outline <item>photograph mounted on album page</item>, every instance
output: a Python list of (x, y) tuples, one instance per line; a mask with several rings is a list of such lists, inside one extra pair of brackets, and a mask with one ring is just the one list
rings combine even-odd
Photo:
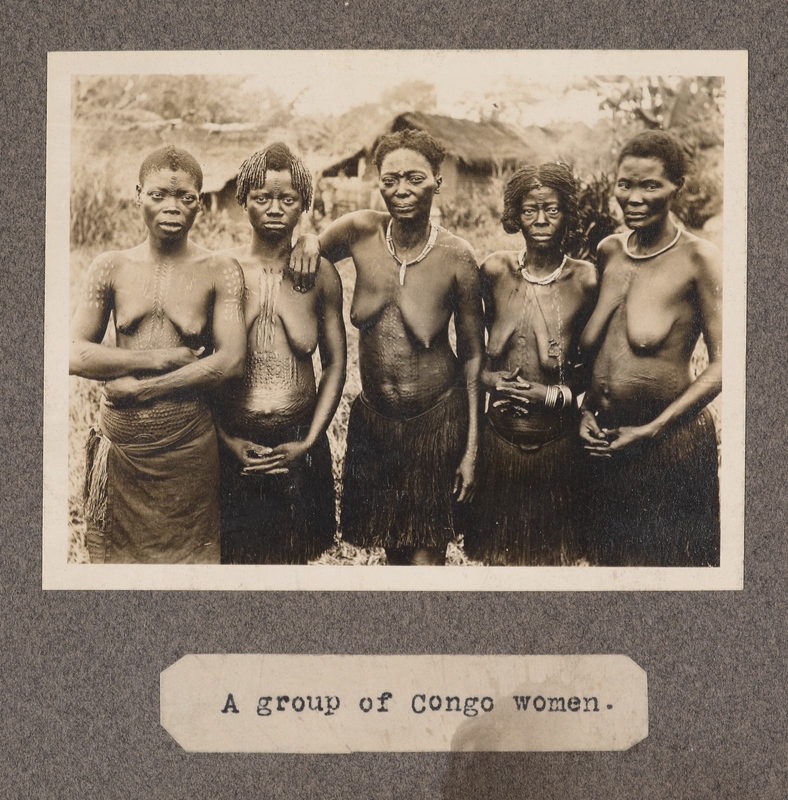
[(329, 51), (50, 53), (48, 63), (43, 589), (524, 591), (731, 590), (743, 588), (747, 162), (747, 53), (742, 51), (408, 51)]

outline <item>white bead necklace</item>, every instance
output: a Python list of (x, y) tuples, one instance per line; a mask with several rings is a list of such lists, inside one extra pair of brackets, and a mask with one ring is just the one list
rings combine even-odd
[(518, 257), (518, 263), (520, 268), (520, 272), (523, 278), (530, 283), (537, 285), (549, 285), (559, 278), (567, 262), (567, 255), (564, 256), (560, 264), (556, 270), (543, 278), (538, 278), (532, 275), (525, 266), (525, 259), (528, 248), (523, 248)]
[(434, 247), (438, 233), (438, 227), (434, 222), (430, 221), (431, 231), (429, 237), (421, 253), (414, 259), (410, 261), (406, 259), (400, 259), (396, 254), (392, 237), (392, 220), (390, 219), (388, 224), (385, 238), (388, 251), (394, 259), (400, 265), (399, 278), (400, 285), (404, 285), (405, 273), (407, 267), (415, 265), (424, 259)]

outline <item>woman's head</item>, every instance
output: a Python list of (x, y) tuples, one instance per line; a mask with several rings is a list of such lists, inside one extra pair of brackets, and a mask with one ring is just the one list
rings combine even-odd
[(313, 193), (312, 177), (302, 160), (291, 152), (283, 142), (277, 142), (264, 149), (256, 152), (242, 163), (237, 178), (236, 199), (240, 205), (245, 206), (250, 191), (264, 188), (268, 172), (290, 172), (292, 187), (299, 193), (302, 203), (302, 212), (307, 211), (311, 204)]
[(665, 176), (674, 184), (682, 185), (687, 169), (687, 163), (682, 146), (673, 136), (666, 132), (655, 130), (648, 130), (637, 134), (626, 143), (619, 154), (617, 166), (620, 167), (625, 158), (653, 158), (659, 160), (662, 164)]
[(577, 194), (577, 185), (571, 170), (566, 164), (547, 163), (540, 165), (528, 165), (515, 172), (507, 182), (504, 192), (504, 208), (501, 221), (506, 233), (522, 233), (527, 236), (532, 224), (537, 217), (557, 223), (557, 233), (561, 240), (562, 249), (571, 249), (583, 235), (579, 230), (579, 214)]
[(644, 131), (628, 141), (619, 153), (615, 191), (615, 197), (623, 212), (625, 224), (632, 229), (649, 229), (667, 218), (673, 203), (684, 182), (687, 164), (681, 144), (668, 133), (661, 131)]
[(440, 172), (440, 167), (445, 156), (445, 148), (432, 136), (427, 132), (408, 129), (403, 131), (389, 134), (381, 139), (374, 153), (374, 163), (380, 173), (382, 163), (388, 154), (400, 149), (411, 150), (423, 156), (429, 164), (434, 175), (438, 176)]

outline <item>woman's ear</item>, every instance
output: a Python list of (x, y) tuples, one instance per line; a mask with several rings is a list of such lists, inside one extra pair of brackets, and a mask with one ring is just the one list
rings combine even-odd
[(135, 201), (138, 208), (141, 204), (141, 185), (137, 184), (135, 190)]
[(436, 188), (435, 192), (436, 194), (440, 192), (441, 187), (443, 179), (441, 175), (438, 175), (436, 179)]

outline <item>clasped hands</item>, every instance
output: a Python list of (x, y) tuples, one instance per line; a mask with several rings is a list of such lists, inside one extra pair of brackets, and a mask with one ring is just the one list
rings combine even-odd
[(240, 474), (245, 476), (260, 475), (272, 475), (287, 474), (292, 463), (307, 452), (309, 448), (306, 442), (287, 442), (272, 448), (236, 437), (225, 437), (224, 442), (242, 467)]
[(599, 426), (595, 412), (583, 408), (579, 433), (585, 450), (588, 455), (595, 458), (610, 458), (621, 452), (630, 452), (638, 443), (642, 444), (654, 438), (658, 432), (653, 424), (640, 426), (622, 426), (615, 428), (603, 428)]
[(498, 372), (494, 385), (495, 398), (492, 403), (493, 407), (509, 411), (515, 416), (526, 416), (529, 412), (529, 405), (544, 405), (547, 389), (545, 385), (526, 381), (519, 373), (519, 367), (509, 372)]

